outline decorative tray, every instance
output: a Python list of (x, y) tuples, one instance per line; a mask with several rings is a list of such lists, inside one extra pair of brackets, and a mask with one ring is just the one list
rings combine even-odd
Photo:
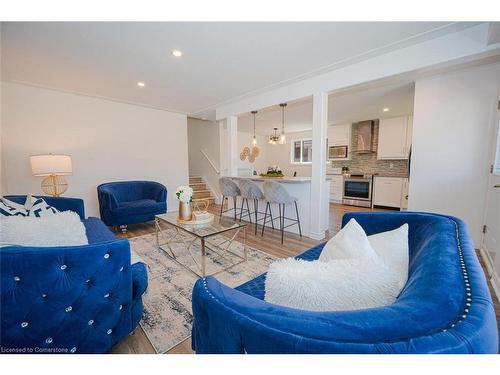
[(183, 220), (178, 217), (177, 218), (177, 222), (181, 224), (188, 225), (200, 225), (207, 224), (213, 221), (214, 219), (214, 215), (210, 213), (207, 213), (208, 217), (206, 219), (200, 220), (188, 220), (190, 221)]

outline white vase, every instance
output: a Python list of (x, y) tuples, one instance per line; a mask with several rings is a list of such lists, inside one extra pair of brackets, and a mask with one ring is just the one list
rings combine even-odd
[(181, 220), (188, 221), (192, 220), (192, 216), (191, 203), (189, 202), (179, 202), (179, 217)]

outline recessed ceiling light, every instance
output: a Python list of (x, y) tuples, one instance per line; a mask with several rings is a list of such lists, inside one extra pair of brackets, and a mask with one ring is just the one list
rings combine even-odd
[(179, 50), (173, 50), (172, 53), (172, 55), (176, 57), (180, 57), (182, 56), (182, 52)]
[(145, 83), (143, 82), (137, 82), (137, 86), (141, 87), (145, 87)]
[(383, 108), (383, 112), (388, 112), (390, 109), (386, 107), (387, 108)]

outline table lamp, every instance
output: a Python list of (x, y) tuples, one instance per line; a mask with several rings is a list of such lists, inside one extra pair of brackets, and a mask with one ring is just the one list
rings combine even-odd
[(57, 197), (64, 193), (67, 190), (68, 184), (63, 176), (70, 175), (72, 174), (72, 167), (71, 156), (67, 155), (46, 154), (42, 155), (38, 155), (30, 156), (30, 162), (33, 176), (41, 176), (45, 177), (41, 183), (41, 188), (44, 193), (52, 196)]

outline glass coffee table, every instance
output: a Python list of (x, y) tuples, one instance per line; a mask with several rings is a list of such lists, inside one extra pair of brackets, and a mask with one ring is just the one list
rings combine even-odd
[[(212, 272), (211, 276), (227, 270), (247, 260), (247, 241), (246, 224), (227, 217), (217, 218), (216, 216), (212, 222), (205, 224), (185, 224), (177, 221), (177, 212), (155, 215), (156, 239), (157, 248), (161, 250), (170, 258), (183, 267), (200, 277), (206, 277), (206, 271), (207, 251), (211, 252), (219, 258), (227, 258), (228, 254), (236, 261), (227, 266), (222, 266), (216, 272)], [(179, 251), (175, 252), (171, 245), (175, 243), (180, 243), (184, 245), (182, 251), (186, 251), (194, 262), (198, 273), (179, 259)], [(230, 249), (232, 244), (241, 232), (243, 232), (243, 255), (238, 254)], [(171, 235), (165, 232), (161, 225), (163, 222), (176, 231)], [(222, 242), (216, 243), (209, 241), (213, 238), (224, 234), (228, 234)], [(199, 240), (201, 243), (201, 252), (194, 249)]]

